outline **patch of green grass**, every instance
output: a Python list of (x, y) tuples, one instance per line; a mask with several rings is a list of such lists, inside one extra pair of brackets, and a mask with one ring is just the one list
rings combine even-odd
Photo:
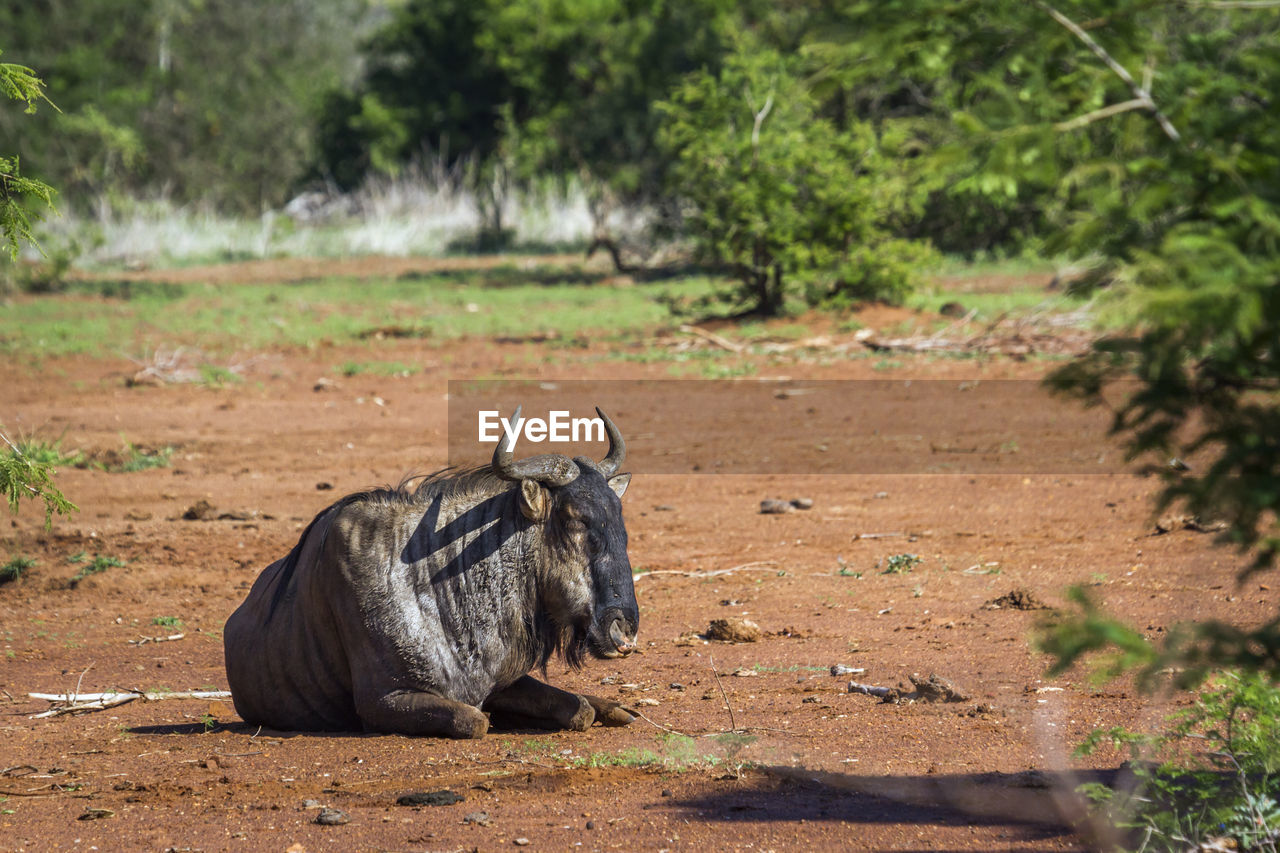
[(73, 588), (86, 578), (93, 575), (102, 573), (111, 568), (123, 567), (125, 562), (113, 556), (101, 555), (95, 555), (93, 559), (81, 568), (69, 581), (69, 586)]
[(197, 368), (200, 378), (200, 384), (214, 388), (219, 388), (237, 384), (243, 381), (243, 377), (231, 369), (218, 365), (207, 363), (202, 363)]
[(78, 451), (66, 452), (61, 447), (61, 440), (49, 441), (30, 436), (18, 439), (15, 443), (17, 452), (36, 465), (43, 465), (54, 467), (61, 465), (75, 465), (83, 458)]
[(174, 448), (168, 446), (154, 450), (143, 448), (128, 444), (119, 463), (105, 468), (109, 472), (129, 473), (157, 468), (169, 467)]
[(180, 627), (183, 623), (179, 617), (173, 616), (158, 616), (153, 618), (152, 623), (154, 625), (169, 628), (175, 628)]
[(420, 368), (397, 361), (370, 361), (364, 362), (346, 361), (338, 369), (343, 376), (350, 377), (362, 374), (370, 374), (380, 376), (408, 377), (418, 372)]
[(898, 574), (911, 572), (913, 568), (923, 562), (923, 558), (915, 554), (903, 553), (889, 556), (882, 564), (885, 566), (881, 573), (884, 574)]
[[(374, 337), (382, 329), (390, 335), (410, 335), (441, 341), (470, 336), (485, 337), (549, 332), (564, 337), (598, 338), (642, 331), (670, 321), (671, 314), (651, 287), (615, 287), (575, 280), (573, 270), (563, 270), (559, 276), (515, 269), (508, 272), (461, 270), (418, 278), (376, 279), (334, 278), (291, 284), (239, 284), (231, 288), (206, 285), (140, 285), (106, 281), (76, 283), (77, 293), (25, 298), (6, 307), (6, 326), (0, 337), (0, 353), (116, 355), (120, 350), (146, 351), (180, 342), (211, 354), (285, 346), (310, 346), (323, 341), (342, 343)], [(701, 275), (668, 281), (667, 289), (694, 296), (711, 291), (712, 281)]]
[(0, 567), (0, 584), (17, 581), (31, 568), (37, 564), (37, 559), (23, 555), (15, 555), (6, 563)]
[(597, 752), (573, 758), (572, 766), (579, 768), (621, 767), (634, 768), (652, 768), (678, 773), (695, 767), (713, 767), (722, 762), (722, 758), (700, 750), (698, 742), (688, 736), (672, 733), (666, 733), (658, 737), (657, 749), (630, 747), (616, 753)]

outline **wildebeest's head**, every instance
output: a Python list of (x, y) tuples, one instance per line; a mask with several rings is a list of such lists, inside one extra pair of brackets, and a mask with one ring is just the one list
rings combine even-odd
[[(569, 664), (579, 665), (586, 651), (603, 658), (617, 658), (635, 650), (639, 619), (620, 501), (631, 479), (630, 473), (617, 473), (627, 453), (621, 434), (609, 417), (597, 408), (610, 442), (609, 452), (599, 463), (587, 458), (548, 454), (517, 461), (500, 438), (491, 467), (501, 478), (519, 482), (517, 501), (523, 516), (541, 525), (547, 557), (540, 588), (549, 615), (561, 633), (559, 644)], [(519, 418), (519, 407), (512, 418), (513, 429)]]

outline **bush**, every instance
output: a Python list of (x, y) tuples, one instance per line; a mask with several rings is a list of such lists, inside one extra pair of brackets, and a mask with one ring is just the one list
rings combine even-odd
[(773, 315), (782, 311), (792, 280), (802, 285), (801, 294), (809, 304), (876, 299), (900, 301), (917, 283), (916, 266), (930, 254), (928, 248), (893, 237), (887, 225), (919, 201), (894, 174), (893, 157), (867, 124), (852, 122), (844, 129), (817, 115), (814, 102), (791, 61), (767, 47), (735, 52), (718, 75), (700, 71), (688, 77), (660, 107), (665, 119), (659, 140), (673, 160), (671, 191), (685, 202), (685, 221), (700, 252), (710, 261), (727, 266), (740, 283), (739, 300), (760, 314)]
[(1221, 675), (1199, 694), (1194, 705), (1169, 717), (1170, 730), (1153, 736), (1117, 728), (1094, 731), (1077, 750), (1077, 755), (1089, 755), (1105, 745), (1129, 750), (1136, 787), (1114, 789), (1094, 783), (1081, 789), (1105, 814), (1112, 823), (1141, 837), (1143, 849), (1179, 850), (1202, 849), (1216, 841), (1215, 849), (1276, 850), (1280, 831), (1280, 690), (1261, 674), (1231, 671)]

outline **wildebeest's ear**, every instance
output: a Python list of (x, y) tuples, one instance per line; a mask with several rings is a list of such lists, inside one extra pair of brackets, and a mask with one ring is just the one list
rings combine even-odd
[(631, 473), (623, 473), (610, 478), (607, 482), (610, 487), (617, 495), (620, 499), (624, 495), (631, 480)]
[(549, 518), (551, 501), (547, 490), (535, 480), (523, 479), (520, 485), (520, 492), (518, 502), (521, 513), (530, 520), (538, 522), (544, 522)]

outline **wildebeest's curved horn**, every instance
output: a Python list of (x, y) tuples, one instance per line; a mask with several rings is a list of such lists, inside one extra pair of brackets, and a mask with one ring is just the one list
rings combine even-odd
[(597, 412), (603, 421), (610, 443), (610, 449), (605, 458), (601, 460), (597, 467), (606, 478), (610, 477), (617, 473), (625, 459), (626, 453), (626, 446), (620, 431), (610, 418), (599, 408), (599, 407), (595, 407)]
[[(578, 468), (568, 457), (558, 454), (545, 454), (518, 461), (514, 460), (512, 451), (506, 449), (507, 439), (505, 435), (499, 437), (492, 462), (492, 470), (500, 477), (507, 480), (518, 481), (529, 479), (554, 487), (563, 486), (573, 481), (580, 473)], [(510, 422), (513, 432), (519, 420), (521, 407), (517, 407)]]

